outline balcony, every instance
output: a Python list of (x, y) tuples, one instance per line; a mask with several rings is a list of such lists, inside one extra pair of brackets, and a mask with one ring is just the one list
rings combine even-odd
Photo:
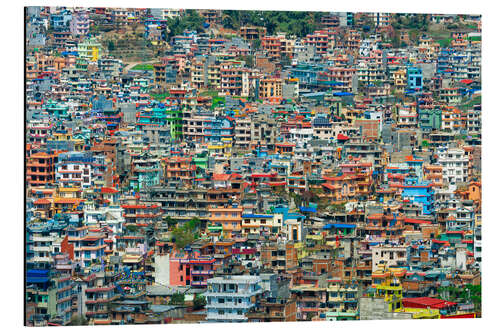
[(227, 322), (234, 321), (246, 321), (248, 320), (246, 316), (245, 315), (229, 314), (219, 315), (221, 314), (208, 313), (206, 319), (208, 321), (229, 321)]
[[(212, 275), (214, 274), (214, 270), (192, 270), (191, 273), (193, 275)], [(193, 282), (195, 282), (194, 280)]]
[(191, 286), (196, 286), (205, 287), (207, 286), (207, 282), (205, 281), (192, 281), (191, 284)]

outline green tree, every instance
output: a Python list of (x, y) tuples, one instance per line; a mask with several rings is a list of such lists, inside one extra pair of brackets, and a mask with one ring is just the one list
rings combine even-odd
[(174, 219), (169, 216), (168, 216), (164, 218), (164, 222), (166, 222), (169, 228), (169, 229), (176, 226), (178, 222)]
[(80, 316), (75, 314), (75, 315), (72, 316), (70, 321), (68, 325), (71, 326), (83, 326), (88, 325), (88, 321), (85, 317), (80, 315)]
[(186, 226), (188, 231), (194, 231), (198, 230), (201, 225), (201, 221), (199, 218), (195, 217), (188, 222)]
[(176, 248), (180, 250), (184, 249), (188, 245), (190, 245), (193, 241), (199, 237), (199, 230), (201, 226), (201, 220), (195, 217), (186, 223), (181, 227), (177, 227), (172, 231), (172, 235), (175, 241)]
[(172, 295), (169, 304), (172, 305), (184, 305), (185, 299), (185, 295), (177, 292)]
[(200, 295), (196, 295), (196, 296), (193, 301), (193, 308), (194, 310), (198, 310), (204, 308), (206, 305), (207, 304), (206, 299), (204, 296)]
[(253, 49), (259, 49), (261, 45), (261, 40), (259, 39), (257, 39), (253, 41), (252, 46)]
[(127, 224), (126, 229), (129, 233), (135, 233), (139, 230), (138, 226), (134, 225), (128, 225)]

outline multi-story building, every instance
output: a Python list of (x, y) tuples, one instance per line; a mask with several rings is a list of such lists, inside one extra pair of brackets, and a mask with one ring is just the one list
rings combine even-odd
[(243, 208), (236, 205), (231, 206), (226, 206), (212, 207), (208, 208), (209, 216), (209, 220), (212, 225), (221, 225), (223, 232), (222, 234), (224, 238), (228, 238), (230, 239), (237, 236), (241, 233), (242, 216)]
[(55, 183), (56, 177), (56, 165), (58, 161), (58, 154), (54, 153), (48, 154), (44, 152), (40, 152), (31, 155), (27, 161), (26, 164), (27, 169), (26, 173), (27, 177), (27, 183), (32, 186), (46, 185), (50, 185)]
[(73, 13), (72, 18), (70, 22), (70, 30), (73, 36), (84, 36), (88, 34), (90, 25), (89, 15), (88, 11), (79, 11)]
[(419, 182), (417, 178), (409, 176), (405, 178), (403, 185), (399, 185), (403, 190), (401, 194), (402, 199), (421, 206), (422, 208), (422, 214), (425, 215), (431, 214), (435, 211), (434, 200), (434, 194), (433, 185), (430, 181), (425, 181)]
[(263, 39), (266, 34), (267, 29), (264, 27), (248, 26), (244, 26), (240, 28), (240, 36), (249, 41), (260, 40), (258, 39)]
[(242, 276), (230, 275), (228, 276), (218, 277), (207, 280), (207, 292), (204, 294), (207, 300), (207, 311), (206, 322), (248, 322), (247, 314), (256, 306), (257, 300), (264, 290), (260, 287), (261, 278), (257, 276), (240, 275)]
[(460, 183), (465, 183), (468, 178), (468, 164), (469, 162), (464, 150), (460, 148), (443, 148), (438, 151), (438, 158), (437, 163), (442, 166), (443, 182), (448, 185), (452, 189), (456, 189), (459, 182)]
[(328, 298), (327, 305), (328, 309), (325, 313), (325, 317), (327, 321), (354, 320), (359, 320), (359, 313), (358, 296), (359, 292), (358, 287), (355, 283), (345, 283), (340, 279), (328, 279), (328, 289), (327, 287)]
[(379, 245), (372, 247), (372, 272), (376, 271), (381, 263), (385, 264), (389, 267), (402, 267), (406, 266), (407, 262), (407, 246), (393, 246)]
[(277, 78), (263, 78), (265, 79), (260, 79), (258, 84), (259, 88), (259, 98), (264, 99), (269, 99), (278, 98), (282, 97), (282, 87), (283, 83), (281, 79)]
[(95, 160), (89, 153), (79, 152), (71, 152), (67, 153), (63, 153), (59, 154), (57, 163), (56, 164), (56, 182), (62, 186), (73, 186), (85, 188), (90, 188), (93, 184), (95, 179), (94, 174), (95, 169), (94, 164)]

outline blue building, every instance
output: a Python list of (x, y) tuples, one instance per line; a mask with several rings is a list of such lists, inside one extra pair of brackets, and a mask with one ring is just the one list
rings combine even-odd
[(450, 68), (450, 51), (446, 49), (444, 49), (440, 51), (437, 58), (436, 69), (436, 73), (439, 74), (443, 73), (448, 69)]
[(207, 292), (204, 294), (207, 301), (206, 307), (207, 311), (206, 322), (248, 322), (246, 314), (252, 309), (256, 307), (256, 298), (264, 292), (261, 286), (262, 279), (257, 276), (241, 275), (243, 276), (229, 276), (217, 277), (207, 280)]
[(61, 13), (57, 14), (52, 14), (50, 17), (50, 25), (53, 29), (55, 31), (69, 31), (69, 23), (72, 19), (72, 14), (68, 11), (62, 11)]
[(234, 122), (228, 117), (212, 117), (204, 120), (204, 133), (206, 142), (212, 143), (216, 143), (232, 141), (234, 134)]
[(315, 84), (317, 81), (318, 73), (324, 70), (321, 66), (310, 64), (299, 64), (291, 69), (290, 74), (291, 78), (298, 78), (301, 85), (306, 84)]
[(431, 182), (425, 181), (419, 182), (417, 177), (406, 177), (404, 185), (402, 185), (403, 190), (402, 195), (402, 199), (410, 201), (413, 204), (422, 205), (422, 214), (427, 215), (431, 214), (435, 211), (434, 200), (434, 191)]
[(407, 79), (408, 89), (413, 90), (417, 90), (415, 89), (421, 90), (423, 87), (423, 76), (422, 71), (420, 68), (414, 67), (408, 67), (407, 70)]

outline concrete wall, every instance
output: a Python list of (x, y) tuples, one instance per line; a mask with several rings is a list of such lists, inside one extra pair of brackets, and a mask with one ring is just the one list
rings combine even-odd
[(412, 318), (412, 314), (408, 313), (388, 312), (388, 305), (383, 299), (379, 298), (361, 297), (359, 302), (360, 308), (360, 320), (377, 320), (410, 319)]
[(170, 255), (156, 255), (154, 259), (155, 259), (155, 274), (154, 272), (155, 283), (157, 283), (161, 285), (170, 285)]

